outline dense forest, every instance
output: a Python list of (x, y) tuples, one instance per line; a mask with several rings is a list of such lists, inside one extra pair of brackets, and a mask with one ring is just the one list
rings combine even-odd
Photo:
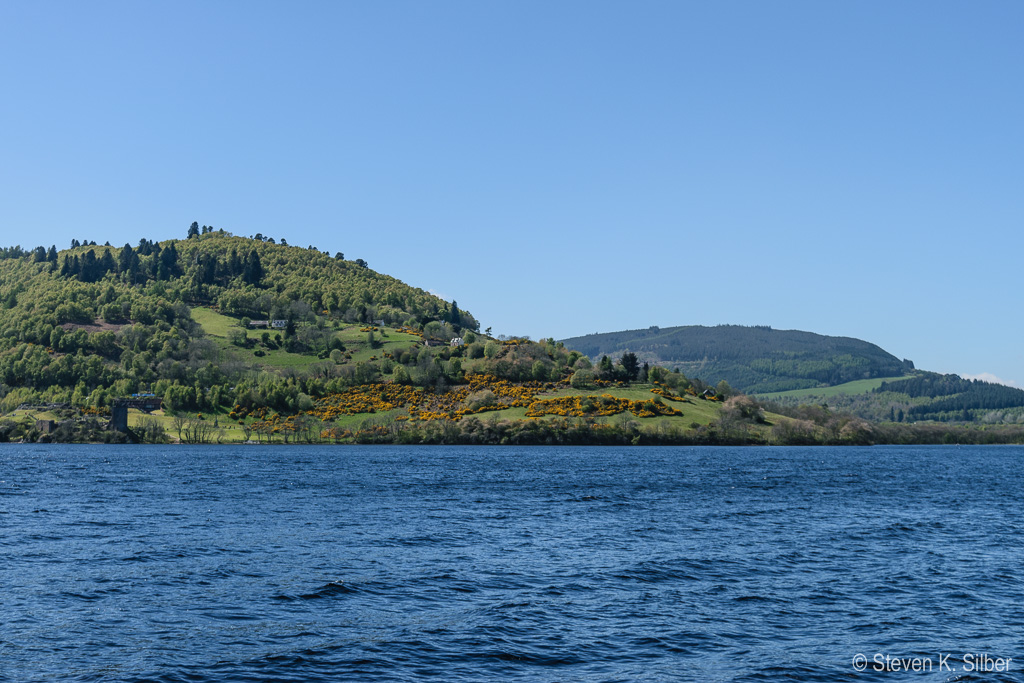
[(873, 344), (852, 338), (825, 336), (807, 332), (774, 330), (763, 326), (750, 327), (721, 324), (715, 327), (693, 326), (636, 330), (589, 335), (562, 340), (567, 346), (579, 350), (593, 359), (605, 354), (616, 355), (626, 351), (632, 352), (645, 361), (678, 369), (685, 374), (699, 376), (712, 383), (724, 380), (734, 388), (749, 393), (765, 393), (839, 384), (859, 379), (901, 376), (914, 369), (912, 361), (899, 359)]
[[(905, 411), (906, 419), (948, 421), (969, 421), (979, 417), (983, 418), (997, 412), (1024, 408), (1024, 390), (977, 380), (967, 380), (955, 375), (942, 375), (935, 373), (919, 373), (913, 377), (884, 383), (873, 391), (877, 394), (898, 394), (907, 396), (910, 404)], [(916, 399), (931, 399), (925, 402)]]

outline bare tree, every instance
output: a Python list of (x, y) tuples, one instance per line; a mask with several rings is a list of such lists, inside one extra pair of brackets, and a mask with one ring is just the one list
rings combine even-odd
[(184, 438), (183, 433), (189, 421), (188, 417), (184, 415), (175, 415), (172, 424), (177, 434), (179, 442), (184, 442)]

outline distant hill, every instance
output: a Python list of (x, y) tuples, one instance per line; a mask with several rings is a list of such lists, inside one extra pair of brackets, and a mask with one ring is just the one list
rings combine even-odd
[(956, 375), (917, 371), (913, 375), (898, 379), (877, 379), (857, 381), (830, 387), (761, 394), (759, 398), (775, 406), (827, 405), (831, 408), (875, 422), (974, 422), (986, 425), (1003, 424), (1024, 425), (1024, 390), (978, 380), (967, 380)]
[(618, 357), (628, 351), (636, 354), (641, 361), (676, 368), (688, 376), (698, 377), (711, 384), (724, 380), (733, 387), (747, 393), (764, 393), (829, 386), (862, 379), (900, 377), (915, 369), (912, 361), (899, 359), (876, 345), (855, 338), (826, 336), (804, 331), (776, 330), (762, 326), (719, 325), (714, 327), (688, 326), (634, 330), (587, 335), (562, 340), (566, 347), (577, 350), (596, 361), (602, 356)]

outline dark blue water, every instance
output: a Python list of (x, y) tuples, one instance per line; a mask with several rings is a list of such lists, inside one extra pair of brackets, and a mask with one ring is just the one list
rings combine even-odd
[[(7, 446), (0, 449), (0, 681), (647, 681), (1024, 680), (1024, 448), (732, 448), (172, 447)], [(932, 670), (916, 675), (897, 670), (915, 656)], [(858, 652), (869, 658), (866, 672), (852, 666)], [(1008, 673), (995, 671), (997, 658), (1012, 658)]]

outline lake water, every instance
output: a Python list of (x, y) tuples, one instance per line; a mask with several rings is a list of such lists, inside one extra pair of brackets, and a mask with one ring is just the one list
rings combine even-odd
[(1024, 681), (1024, 447), (726, 448), (216, 447), (15, 446), (0, 447), (0, 681), (837, 681)]

